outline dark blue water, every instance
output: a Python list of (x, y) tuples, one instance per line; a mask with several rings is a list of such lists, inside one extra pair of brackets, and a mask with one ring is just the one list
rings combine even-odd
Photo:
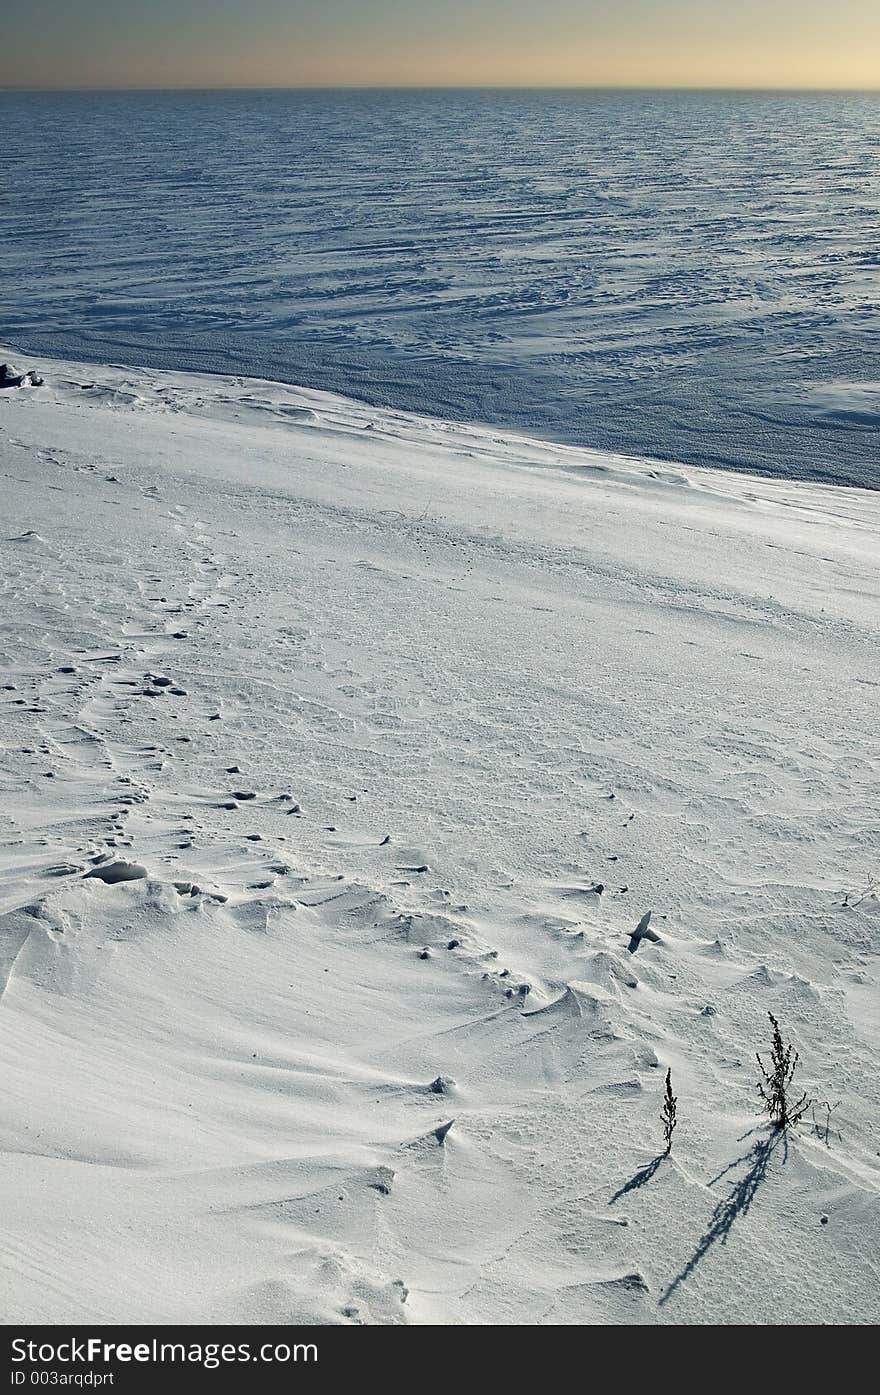
[(0, 94), (2, 339), (22, 348), (74, 357), (248, 373), (333, 389), (381, 404), (494, 423), (570, 442), (705, 464), (880, 487), (880, 98), (877, 94), (466, 92)]

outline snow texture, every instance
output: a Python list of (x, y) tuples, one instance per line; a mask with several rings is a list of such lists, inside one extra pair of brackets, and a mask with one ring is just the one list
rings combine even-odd
[[(2, 1289), (5, 1322), (658, 1323), (866, 1323), (878, 1321), (877, 984), (878, 627), (875, 492), (678, 467), (547, 444), (260, 381), (43, 361), (0, 355), (38, 371), (45, 385), (0, 394), (0, 655), (0, 978)], [(797, 1083), (822, 1103), (786, 1141), (759, 1117), (754, 1051), (769, 1046), (769, 1010), (801, 1053)], [(672, 1155), (663, 1158), (662, 1089), (670, 1066), (679, 1110)]]
[(880, 227), (877, 180), (880, 104), (876, 93), (470, 92), (0, 94), (6, 179), (0, 213), (4, 266), (4, 334), (20, 347), (58, 356), (235, 372), (300, 383), (434, 416), (486, 422), (574, 444), (774, 475), (880, 487), (876, 443), (880, 370), (877, 291)]

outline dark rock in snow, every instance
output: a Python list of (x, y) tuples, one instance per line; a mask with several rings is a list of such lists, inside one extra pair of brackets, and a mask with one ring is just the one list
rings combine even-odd
[(0, 365), (0, 389), (30, 386), (42, 386), (44, 380), (35, 373), (32, 369), (18, 375), (5, 363)]
[(450, 1078), (439, 1075), (430, 1083), (428, 1088), (432, 1093), (439, 1094), (447, 1094), (454, 1086), (454, 1081)]
[(649, 928), (652, 912), (648, 910), (642, 918), (633, 932), (628, 945), (628, 950), (631, 954), (635, 953), (644, 938), (657, 944), (660, 940), (660, 936), (654, 931)]

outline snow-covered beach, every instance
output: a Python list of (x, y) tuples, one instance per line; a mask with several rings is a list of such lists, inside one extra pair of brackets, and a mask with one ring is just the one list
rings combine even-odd
[[(0, 392), (0, 653), (0, 958), (2, 962), (2, 1305), (5, 1322), (864, 1323), (878, 1320), (878, 797), (880, 790), (877, 541), (880, 493), (629, 460), (404, 414), (262, 381), (35, 360), (7, 349), (0, 358), (40, 372), (45, 385)], [(771, 1011), (802, 1054), (797, 1080), (818, 1103), (787, 1143), (769, 1134), (757, 1112), (755, 1051), (767, 1048)], [(671, 1066), (680, 1109), (673, 1153), (662, 1159), (662, 1079)], [(659, 939), (629, 947), (633, 928), (648, 909)]]

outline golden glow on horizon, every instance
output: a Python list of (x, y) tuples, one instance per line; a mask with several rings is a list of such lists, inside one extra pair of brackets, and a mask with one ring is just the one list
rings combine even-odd
[[(16, 22), (4, 23), (4, 53), (0, 55), (0, 86), (81, 87), (590, 86), (880, 88), (880, 0), (839, 0), (833, 10), (818, 0), (708, 0), (595, 0), (577, 5), (571, 0), (545, 0), (543, 16), (516, 0), (474, 0), (469, 6), (448, 0), (441, 16), (420, 4), (363, 0), (339, 19), (349, 0), (321, 5), (279, 6), (278, 0), (253, 0), (253, 7), (221, 5), (225, 20), (198, 25), (181, 0), (178, 20), (168, 11), (165, 27), (132, 12), (126, 20), (123, 3), (105, 12), (102, 31), (84, 35), (71, 26), (67, 40)], [(508, 27), (498, 27), (499, 14), (509, 17)]]

